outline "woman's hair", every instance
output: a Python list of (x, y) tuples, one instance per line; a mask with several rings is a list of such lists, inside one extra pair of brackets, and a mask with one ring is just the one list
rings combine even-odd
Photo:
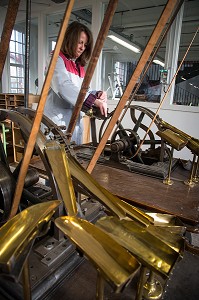
[(81, 32), (84, 32), (87, 36), (88, 40), (84, 52), (78, 57), (76, 61), (80, 63), (80, 65), (85, 66), (91, 55), (93, 46), (93, 37), (91, 32), (89, 28), (83, 24), (80, 23), (76, 21), (73, 21), (67, 28), (63, 42), (61, 47), (61, 51), (69, 58), (74, 58), (76, 53), (77, 44), (78, 44), (80, 38)]

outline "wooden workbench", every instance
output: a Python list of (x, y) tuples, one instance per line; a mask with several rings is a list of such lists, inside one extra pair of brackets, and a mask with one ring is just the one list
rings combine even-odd
[(162, 180), (155, 178), (110, 167), (101, 164), (97, 164), (92, 173), (93, 177), (104, 187), (118, 196), (125, 199), (130, 203), (136, 206), (144, 208), (148, 210), (158, 211), (164, 213), (168, 213), (179, 217), (189, 224), (197, 225), (199, 221), (199, 183), (192, 188), (184, 184), (184, 180), (188, 179), (190, 172), (179, 166), (172, 173), (171, 179), (175, 182), (171, 186), (163, 184)]

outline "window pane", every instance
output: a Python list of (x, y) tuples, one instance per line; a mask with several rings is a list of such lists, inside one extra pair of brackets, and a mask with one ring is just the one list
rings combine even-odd
[(21, 43), (17, 43), (16, 46), (16, 52), (20, 53), (20, 54), (24, 53), (22, 51), (22, 44)]
[(22, 67), (17, 67), (17, 77), (24, 77), (24, 68)]
[(19, 64), (23, 64), (23, 55), (19, 54), (17, 54), (17, 63)]
[(15, 40), (15, 30), (13, 30), (11, 36), (11, 40)]
[(16, 39), (16, 41), (22, 43), (22, 33), (21, 32), (17, 32)]
[(11, 52), (15, 52), (15, 42), (14, 41), (10, 41), (10, 50)]
[(10, 75), (12, 76), (16, 76), (16, 67), (14, 66), (10, 66)]
[(12, 77), (10, 78), (11, 82), (11, 88), (17, 88), (17, 84), (18, 85), (16, 77)]
[(10, 63), (15, 64), (16, 62), (16, 58), (15, 53), (10, 53)]
[(16, 93), (21, 92), (19, 93), (23, 93), (24, 89), (24, 55), (23, 55), (25, 47), (25, 44), (22, 44), (24, 36), (25, 35), (21, 32), (14, 30), (13, 29), (12, 36), (13, 41), (10, 41), (10, 82), (11, 92)]
[(12, 89), (11, 87), (11, 93), (17, 93), (17, 89)]

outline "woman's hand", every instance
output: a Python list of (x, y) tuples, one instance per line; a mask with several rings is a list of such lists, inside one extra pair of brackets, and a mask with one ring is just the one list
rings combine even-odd
[(102, 101), (107, 102), (107, 92), (106, 91), (103, 91), (99, 92), (98, 100), (99, 99)]
[(101, 114), (105, 116), (106, 118), (107, 116), (107, 102), (103, 100), (97, 99), (96, 99), (94, 103), (96, 107), (98, 107), (100, 110)]

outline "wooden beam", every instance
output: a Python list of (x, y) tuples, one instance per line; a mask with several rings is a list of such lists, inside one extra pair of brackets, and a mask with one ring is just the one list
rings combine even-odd
[(9, 2), (5, 20), (1, 38), (0, 47), (0, 80), (2, 77), (2, 75), (5, 62), (9, 47), (9, 44), (12, 32), (15, 22), (18, 10), (19, 4), (20, 4), (20, 0), (10, 0)]
[(99, 32), (92, 54), (89, 64), (87, 68), (86, 74), (82, 83), (81, 89), (78, 96), (68, 127), (67, 132), (70, 134), (68, 138), (70, 140), (76, 124), (78, 118), (87, 92), (96, 66), (106, 37), (108, 33), (112, 20), (114, 14), (117, 6), (118, 0), (110, 0), (105, 14), (104, 19)]
[(38, 132), (39, 132), (40, 126), (47, 97), (50, 86), (51, 81), (54, 71), (54, 70), (60, 50), (64, 37), (66, 29), (67, 28), (71, 12), (74, 4), (74, 0), (69, 0), (66, 9), (56, 45), (49, 67), (41, 93), (41, 94), (37, 109), (30, 134), (27, 145), (24, 155), (21, 167), (18, 178), (12, 205), (11, 212), (9, 218), (12, 218), (17, 212), (21, 197), (24, 185), (24, 183), (28, 168), (32, 155), (34, 148)]
[(109, 123), (95, 152), (87, 168), (87, 172), (91, 173), (100, 155), (103, 150), (110, 135), (116, 123), (119, 118), (122, 111), (125, 106), (127, 101), (131, 94), (131, 93), (135, 86), (152, 52), (154, 47), (158, 41), (162, 32), (172, 13), (176, 5), (180, 1), (176, 0), (168, 0), (168, 1), (160, 17), (156, 26), (153, 31), (151, 36), (142, 54), (135, 70), (122, 96)]

